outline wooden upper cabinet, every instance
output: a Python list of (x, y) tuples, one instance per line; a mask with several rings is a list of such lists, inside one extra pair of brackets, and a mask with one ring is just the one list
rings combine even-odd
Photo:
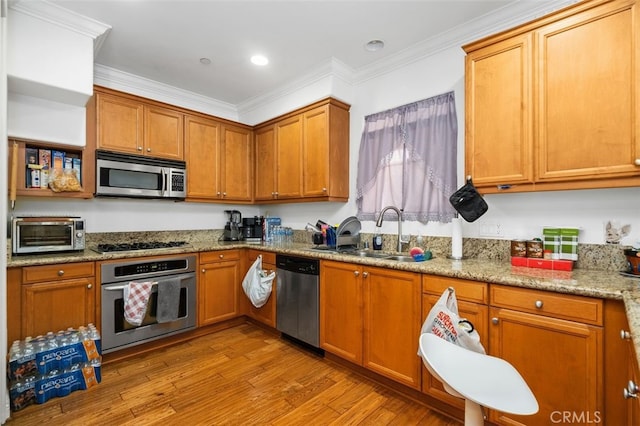
[(256, 162), (255, 201), (347, 201), (349, 194), (349, 106), (334, 99), (329, 98), (259, 125), (256, 129)]
[(635, 2), (617, 1), (577, 14), (567, 22), (561, 21), (545, 26), (536, 33), (538, 47), (538, 125), (537, 138), (539, 143), (537, 176), (539, 181), (563, 180), (640, 175), (639, 113), (638, 88), (640, 81), (638, 46), (640, 42), (640, 20)]
[(466, 136), (466, 174), (471, 175), (476, 186), (528, 183), (533, 182), (533, 168), (531, 84), (531, 35), (524, 34), (469, 53), (466, 63), (466, 103), (467, 113)]
[(183, 149), (183, 114), (173, 110), (156, 106), (145, 106), (144, 121), (145, 126), (143, 147), (145, 155), (178, 160), (183, 160), (184, 156)]
[(185, 158), (187, 165), (187, 199), (198, 199), (209, 200), (218, 198), (219, 177), (217, 172), (220, 162), (219, 152), (220, 148), (220, 125), (217, 121), (197, 116), (186, 115), (185, 120)]
[(277, 165), (275, 160), (276, 156), (275, 125), (270, 125), (255, 130), (255, 169), (254, 196), (256, 201), (271, 200), (275, 198), (276, 184), (276, 175)]
[(99, 88), (96, 93), (97, 148), (106, 150), (178, 160), (183, 160), (184, 155), (183, 138), (183, 113), (136, 97), (111, 91), (104, 92)]
[(252, 159), (252, 133), (249, 129), (233, 126), (205, 117), (188, 114), (185, 118), (185, 157), (187, 164), (187, 199), (194, 201), (252, 201), (252, 178), (253, 174)]
[(222, 146), (220, 154), (220, 179), (222, 199), (232, 201), (252, 201), (253, 195), (253, 132), (245, 128), (224, 124), (222, 127)]
[(640, 79), (640, 17), (635, 0), (596, 0), (581, 2), (535, 21), (466, 46), (466, 173), (484, 193), (636, 186), (640, 171), (640, 109), (638, 83)]
[(302, 116), (297, 115), (276, 124), (276, 161), (277, 165), (276, 174), (276, 199), (301, 198), (302, 194), (302, 150), (303, 125)]
[(135, 100), (98, 92), (96, 93), (97, 111), (97, 148), (135, 154), (140, 154), (143, 143), (143, 130), (144, 108), (142, 103)]

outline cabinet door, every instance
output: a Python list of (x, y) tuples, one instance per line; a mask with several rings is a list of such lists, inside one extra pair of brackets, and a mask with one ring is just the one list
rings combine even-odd
[(277, 166), (276, 179), (277, 184), (276, 193), (276, 198), (281, 199), (296, 198), (300, 198), (302, 193), (302, 154), (301, 152), (303, 133), (302, 115), (299, 115), (283, 121), (276, 124), (276, 131), (277, 153), (276, 162)]
[(276, 163), (276, 151), (275, 126), (269, 126), (255, 131), (255, 150), (256, 154), (255, 163), (255, 200), (271, 200), (275, 198), (277, 164)]
[(346, 263), (327, 261), (322, 261), (320, 269), (320, 344), (323, 349), (357, 364), (362, 365), (363, 355), (363, 300), (361, 272), (360, 266)]
[(417, 353), (421, 319), (421, 274), (378, 268), (364, 267), (363, 271), (364, 295), (364, 348), (363, 365), (376, 372), (415, 389), (420, 389), (421, 360)]
[(628, 369), (623, 366), (637, 364), (636, 359), (629, 359), (629, 348), (632, 344), (624, 303), (617, 300), (605, 300), (604, 311), (604, 399), (605, 409), (602, 418), (602, 424), (623, 425), (629, 424), (627, 414), (629, 403), (623, 396), (623, 389), (627, 387), (630, 378)]
[[(629, 341), (628, 348), (628, 358), (627, 363), (629, 375), (629, 380), (639, 387), (640, 385), (640, 371), (637, 360), (636, 353), (634, 346), (631, 341)], [(627, 416), (627, 426), (637, 426), (640, 422), (640, 392), (636, 392), (636, 397), (631, 397), (627, 399), (628, 403)]]
[(468, 54), (466, 60), (466, 120), (465, 149), (466, 175), (471, 175), (475, 185), (479, 187), (533, 182), (532, 106), (531, 93), (531, 35), (525, 34), (479, 49)]
[(97, 148), (102, 149), (135, 154), (142, 154), (143, 144), (143, 126), (144, 112), (143, 104), (137, 101), (101, 93), (96, 93), (97, 111)]
[[(479, 335), (482, 344), (488, 353), (489, 348), (488, 344), (489, 340), (488, 327), (488, 307), (485, 305), (458, 300), (458, 310), (460, 318), (464, 318), (468, 320), (473, 324)], [(457, 408), (464, 409), (464, 400), (458, 397), (454, 397), (444, 389), (442, 382), (432, 376), (423, 364), (422, 367), (422, 391), (427, 394)], [(423, 294), (422, 299), (422, 318), (424, 322), (432, 308), (436, 304), (440, 297), (435, 295)]]
[(221, 169), (221, 178), (222, 198), (226, 200), (243, 201), (252, 201), (253, 174), (252, 133), (250, 130), (238, 127), (223, 125), (222, 132)]
[(194, 116), (185, 116), (185, 158), (187, 165), (187, 197), (199, 199), (217, 199), (219, 190), (219, 175), (218, 171), (220, 166), (219, 150), (220, 140), (220, 124), (216, 121)]
[(22, 285), (22, 335), (34, 337), (52, 331), (65, 330), (70, 327), (76, 328), (80, 326), (95, 322), (95, 287), (93, 278), (80, 278), (68, 280)]
[(522, 376), (537, 399), (540, 408), (538, 413), (532, 416), (520, 416), (492, 411), (490, 420), (498, 424), (548, 425), (553, 418), (557, 418), (558, 411), (582, 414), (594, 419), (597, 413), (603, 413), (602, 376), (602, 328), (580, 323), (492, 307), (490, 311), (491, 320), (490, 333), (490, 354), (504, 359), (513, 365)]
[(537, 34), (539, 84), (537, 88), (538, 114), (537, 138), (539, 145), (537, 180), (550, 181), (632, 176), (640, 174), (640, 145), (637, 140), (640, 128), (640, 104), (637, 98), (640, 75), (638, 47), (640, 40), (640, 19), (635, 2), (620, 2), (609, 3), (583, 12), (572, 17), (544, 27)]
[[(257, 308), (249, 301), (250, 306), (249, 309), (249, 316), (266, 325), (275, 328), (276, 326), (276, 310), (277, 302), (276, 304), (277, 296), (276, 292), (277, 286), (277, 275), (272, 284), (272, 291), (270, 296), (266, 303), (261, 307)], [(262, 266), (263, 269), (270, 273), (276, 270), (276, 265), (273, 263), (268, 263), (263, 261)]]
[(329, 184), (329, 161), (330, 163), (329, 148), (328, 107), (326, 105), (307, 112), (303, 115), (304, 138), (303, 149), (303, 184), (302, 195), (305, 197), (326, 196)]
[(240, 282), (239, 265), (239, 261), (222, 261), (220, 262), (205, 264), (201, 264), (201, 272), (198, 287), (198, 307), (199, 325), (202, 326), (233, 318), (239, 315), (238, 298), (238, 283)]
[(177, 160), (184, 160), (183, 145), (183, 114), (173, 110), (156, 106), (145, 106), (144, 111), (144, 154), (151, 156)]

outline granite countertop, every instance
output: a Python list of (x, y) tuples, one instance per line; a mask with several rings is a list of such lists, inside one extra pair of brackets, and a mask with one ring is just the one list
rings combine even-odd
[(142, 250), (126, 252), (99, 253), (89, 248), (81, 252), (43, 255), (13, 256), (7, 260), (7, 267), (17, 267), (89, 261), (101, 261), (132, 258), (146, 256), (191, 253), (220, 250), (252, 248), (286, 254), (349, 262), (415, 272), (542, 290), (606, 299), (622, 300), (625, 306), (631, 333), (637, 354), (640, 354), (640, 278), (624, 276), (616, 272), (595, 270), (575, 269), (571, 271), (556, 271), (513, 266), (507, 262), (502, 262), (476, 259), (452, 260), (444, 256), (421, 262), (403, 262), (312, 250), (308, 243), (297, 243), (282, 245), (249, 244), (242, 242), (219, 242), (215, 241), (192, 241), (183, 247), (164, 249)]

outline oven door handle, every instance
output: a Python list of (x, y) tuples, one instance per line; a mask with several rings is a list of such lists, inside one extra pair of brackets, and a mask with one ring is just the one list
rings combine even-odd
[[(111, 291), (122, 291), (128, 286), (126, 285), (123, 285), (119, 286), (109, 286), (103, 287), (104, 290)], [(157, 286), (158, 284), (158, 282), (152, 282), (151, 286)]]

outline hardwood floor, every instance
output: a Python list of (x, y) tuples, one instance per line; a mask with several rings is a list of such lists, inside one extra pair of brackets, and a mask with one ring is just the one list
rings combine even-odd
[(71, 425), (75, 424), (90, 425), (255, 425), (418, 425), (445, 426), (461, 424), (436, 413), (341, 366), (301, 349), (258, 327), (248, 323), (131, 359), (105, 365), (102, 369), (102, 384), (85, 391), (77, 391), (64, 398), (55, 398), (42, 405), (33, 405), (13, 414), (7, 425)]

